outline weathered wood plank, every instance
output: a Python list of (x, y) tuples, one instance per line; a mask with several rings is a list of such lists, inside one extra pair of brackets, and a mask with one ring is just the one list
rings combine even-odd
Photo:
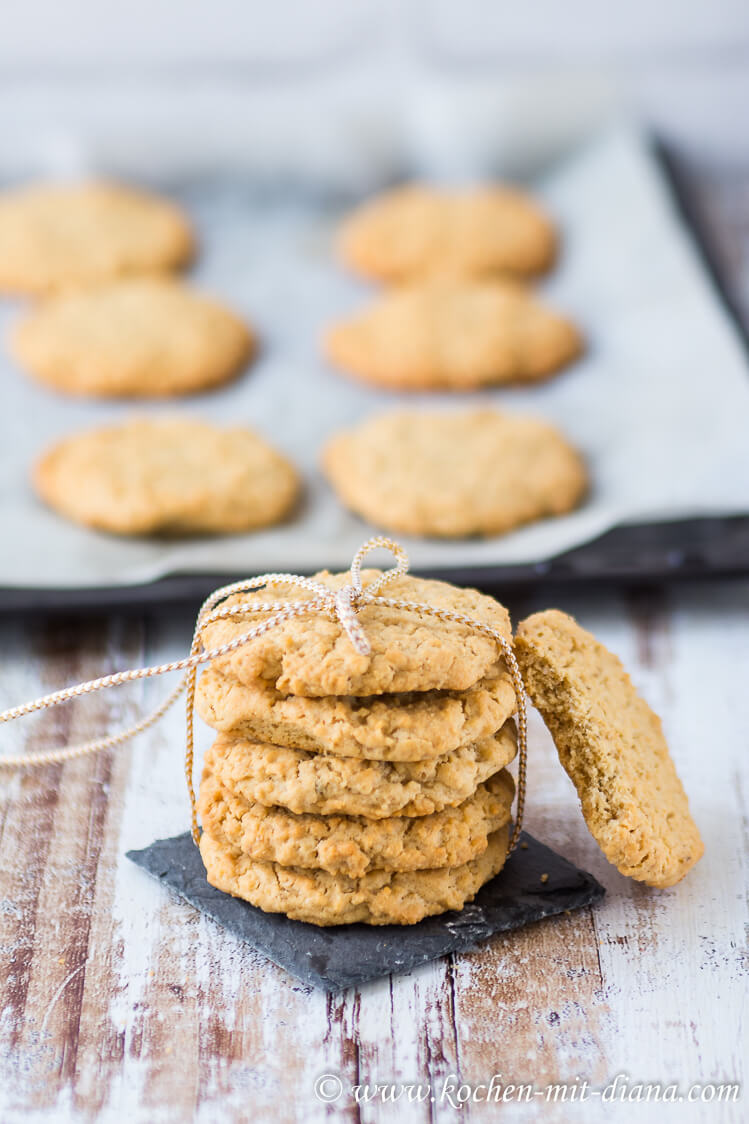
[[(0, 801), (0, 995), (0, 1117), (11, 1124), (32, 1112), (39, 1121), (130, 1120), (393, 1120), (494, 1120), (493, 1106), (469, 1105), (458, 1115), (446, 1103), (353, 1106), (347, 1096), (330, 1108), (314, 1099), (314, 1080), (322, 1073), (337, 1074), (347, 1089), (364, 1082), (428, 1082), (439, 1091), (448, 1076), (478, 1084), (501, 1072), (506, 1080), (556, 1081), (580, 1076), (601, 1084), (621, 1071), (646, 1080), (740, 1080), (742, 923), (738, 775), (746, 776), (749, 697), (745, 689), (749, 627), (749, 583), (690, 588), (629, 601), (603, 593), (566, 598), (564, 605), (620, 653), (663, 719), (709, 848), (705, 861), (682, 886), (661, 895), (626, 883), (603, 861), (580, 819), (575, 796), (538, 719), (533, 719), (528, 827), (598, 876), (610, 889), (602, 907), (497, 939), (471, 954), (331, 999), (301, 986), (125, 862), (124, 850), (185, 827), (187, 810), (181, 773), (182, 715), (177, 709), (161, 726), (116, 755), (9, 778)], [(145, 643), (136, 624), (63, 631), (4, 629), (2, 695), (9, 702), (104, 668), (175, 655), (186, 645), (190, 624), (173, 615), (151, 623)], [(101, 696), (44, 716), (34, 732), (9, 727), (6, 753), (28, 738), (35, 747), (54, 737), (89, 736), (157, 702), (167, 684), (154, 682), (124, 693)], [(512, 1108), (517, 1120), (565, 1119), (562, 1108), (535, 1103)], [(580, 1120), (600, 1120), (598, 1104), (576, 1106)], [(613, 1106), (606, 1118), (627, 1120), (628, 1106)], [(739, 1120), (737, 1106), (725, 1110), (720, 1119)]]
[[(19, 1106), (41, 1109), (55, 1105), (61, 1092), (75, 1087), (78, 1070), (84, 992), (93, 963), (107, 955), (110, 935), (91, 952), (91, 928), (105, 838), (111, 820), (120, 817), (123, 763), (107, 754), (12, 776), (2, 794), (3, 818), (0, 842), (3, 913), (2, 955), (7, 959), (0, 974), (3, 1024), (9, 1034), (3, 1056), (8, 1112)], [(66, 682), (74, 682), (138, 657), (138, 645), (117, 643), (117, 628), (91, 623), (81, 628), (60, 622), (32, 627), (28, 639), (17, 633), (14, 638), (23, 658), (24, 643), (36, 669), (26, 680), (26, 697)], [(117, 720), (120, 705), (111, 698), (100, 697), (44, 714), (26, 731), (29, 749), (88, 738), (98, 728)], [(111, 863), (101, 879), (105, 897), (111, 880)], [(104, 986), (98, 1009), (106, 1011), (109, 988)]]

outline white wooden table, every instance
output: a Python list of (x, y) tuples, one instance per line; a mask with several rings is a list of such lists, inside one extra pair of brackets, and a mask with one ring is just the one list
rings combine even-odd
[[(575, 796), (537, 717), (531, 727), (528, 829), (600, 879), (609, 891), (602, 905), (492, 940), (474, 952), (332, 998), (302, 986), (124, 860), (124, 851), (186, 828), (187, 806), (181, 771), (183, 734), (180, 710), (127, 750), (13, 777), (3, 788), (0, 812), (0, 1118), (4, 1124), (27, 1121), (315, 1120), (327, 1111), (314, 1095), (315, 1078), (326, 1073), (341, 1077), (340, 1119), (358, 1119), (346, 1091), (362, 1082), (428, 1082), (438, 1091), (448, 1076), (478, 1085), (501, 1073), (505, 1082), (545, 1084), (584, 1078), (600, 1089), (621, 1072), (636, 1081), (690, 1084), (743, 1081), (741, 1036), (746, 1015), (741, 970), (746, 912), (741, 813), (749, 763), (749, 580), (627, 597), (604, 592), (555, 599), (622, 656), (644, 693), (660, 712), (706, 844), (706, 857), (679, 887), (653, 892), (619, 876), (603, 859), (582, 823)], [(161, 660), (186, 650), (191, 622), (172, 613), (153, 620), (3, 625), (0, 685), (3, 701), (19, 700), (105, 670)], [(85, 700), (4, 733), (3, 751), (65, 738), (80, 739), (129, 721), (164, 692), (163, 681)], [(438, 1098), (437, 1104), (362, 1105), (361, 1120), (453, 1120), (459, 1112)], [(540, 1097), (514, 1106), (515, 1118), (601, 1120), (601, 1100), (551, 1107)], [(726, 1106), (692, 1106), (690, 1119), (746, 1120), (746, 1102)], [(607, 1106), (606, 1119), (661, 1119), (665, 1106)], [(494, 1120), (498, 1105), (475, 1103), (460, 1111), (463, 1119)], [(539, 594), (523, 610), (547, 603)]]
[[(681, 885), (659, 893), (627, 881), (605, 862), (583, 825), (574, 792), (536, 715), (532, 720), (527, 828), (600, 879), (609, 892), (601, 905), (490, 940), (477, 950), (333, 998), (307, 989), (128, 863), (123, 852), (187, 828), (188, 811), (182, 776), (183, 727), (179, 707), (153, 731), (115, 753), (0, 779), (0, 1121), (4, 1124), (96, 1121), (129, 1123), (340, 1120), (391, 1121), (495, 1120), (503, 1110), (519, 1121), (745, 1120), (746, 976), (742, 972), (747, 917), (742, 805), (749, 779), (749, 578), (639, 593), (540, 590), (524, 603), (510, 602), (515, 616), (553, 604), (569, 611), (621, 655), (648, 699), (660, 713), (706, 845), (706, 857)], [(65, 621), (42, 619), (0, 621), (0, 708), (109, 670), (173, 658), (187, 649), (192, 624), (185, 609), (152, 616)], [(98, 696), (3, 729), (0, 753), (86, 738), (129, 722), (160, 699), (166, 684), (158, 681)], [(602, 1103), (601, 1094), (619, 1074), (617, 1097), (644, 1082), (678, 1086), (678, 1095), (712, 1096), (712, 1103)], [(427, 1100), (353, 1103), (353, 1086), (429, 1082)], [(481, 1100), (493, 1074), (505, 1084), (533, 1084), (531, 1099), (502, 1104)], [(742, 1099), (727, 1104), (718, 1085), (741, 1083)], [(456, 1109), (461, 1083), (475, 1091), (476, 1100)], [(546, 1086), (570, 1082), (565, 1103), (560, 1092)], [(591, 1083), (586, 1101), (579, 1098), (582, 1080)]]

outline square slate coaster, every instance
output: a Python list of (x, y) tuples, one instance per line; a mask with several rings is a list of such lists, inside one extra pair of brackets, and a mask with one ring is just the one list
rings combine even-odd
[(143, 850), (127, 852), (128, 858), (177, 892), (191, 904), (307, 984), (335, 992), (379, 977), (406, 971), (451, 952), (467, 950), (492, 935), (599, 901), (606, 892), (593, 876), (580, 870), (524, 831), (520, 843), (499, 874), (480, 890), (474, 901), (459, 911), (428, 918), (412, 926), (372, 926), (353, 924), (323, 928), (266, 912), (216, 889), (208, 883), (201, 857), (189, 833), (155, 842)]

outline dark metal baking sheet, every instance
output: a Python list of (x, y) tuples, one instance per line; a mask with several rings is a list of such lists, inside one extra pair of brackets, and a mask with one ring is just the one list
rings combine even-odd
[[(643, 524), (617, 528), (589, 544), (546, 561), (532, 565), (432, 571), (422, 576), (438, 577), (462, 585), (472, 585), (490, 592), (526, 589), (542, 582), (568, 585), (613, 582), (632, 586), (684, 579), (749, 575), (749, 516), (727, 518), (709, 518), (661, 524)], [(249, 575), (189, 575), (169, 577), (143, 585), (66, 590), (13, 589), (0, 590), (0, 612), (98, 612), (105, 609), (128, 612), (175, 602), (200, 603), (212, 590)]]

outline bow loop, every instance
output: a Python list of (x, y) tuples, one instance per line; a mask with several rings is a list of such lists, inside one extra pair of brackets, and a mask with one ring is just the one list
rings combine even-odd
[[(350, 567), (351, 583), (359, 591), (363, 593), (363, 600), (368, 601), (373, 600), (383, 587), (397, 578), (404, 576), (408, 573), (409, 565), (408, 555), (400, 544), (384, 536), (375, 536), (362, 545), (354, 556)], [(386, 549), (396, 560), (396, 565), (384, 572), (363, 590), (361, 579), (361, 566), (365, 557), (377, 549)]]

